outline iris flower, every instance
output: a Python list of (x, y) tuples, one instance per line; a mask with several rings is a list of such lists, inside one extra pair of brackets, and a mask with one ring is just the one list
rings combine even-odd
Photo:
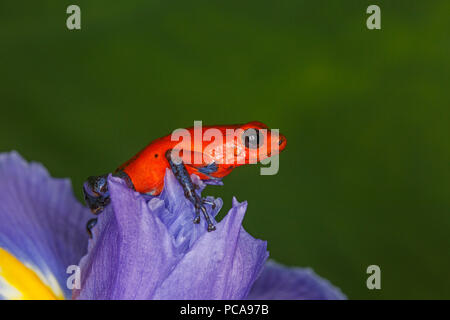
[[(108, 177), (111, 202), (100, 215), (90, 240), (85, 229), (85, 223), (93, 214), (74, 198), (69, 179), (53, 179), (42, 165), (35, 163), (28, 163), (15, 152), (0, 154), (0, 298), (7, 299), (249, 299), (341, 299), (345, 298), (341, 291), (309, 269), (285, 267), (273, 261), (268, 261), (267, 243), (248, 234), (241, 225), (248, 205), (233, 198), (231, 211), (217, 224), (217, 231), (207, 233), (204, 221), (197, 225), (192, 223), (194, 208), (184, 196), (182, 189), (170, 171), (166, 172), (164, 189), (160, 196), (154, 197), (140, 194), (128, 188), (123, 181), (112, 176)], [(72, 290), (68, 288), (68, 266), (80, 266), (80, 287)], [(208, 211), (213, 217), (221, 210), (222, 200), (208, 197), (216, 206), (207, 206)], [(192, 176), (200, 194), (206, 185), (196, 176)]]

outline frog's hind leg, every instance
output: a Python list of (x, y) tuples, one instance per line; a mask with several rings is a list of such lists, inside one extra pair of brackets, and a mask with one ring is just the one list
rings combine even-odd
[[(87, 179), (83, 186), (83, 191), (85, 200), (87, 205), (93, 214), (97, 215), (103, 211), (106, 206), (110, 203), (110, 196), (108, 188), (108, 175), (107, 174), (103, 175), (97, 176), (92, 176)], [(135, 190), (134, 186), (129, 176), (125, 172), (118, 170), (112, 176), (118, 177), (124, 180), (129, 188)], [(92, 230), (97, 222), (97, 218), (92, 218), (94, 219), (89, 220), (86, 227), (89, 235), (92, 239)]]
[[(110, 200), (107, 182), (107, 175), (102, 175), (100, 176), (92, 176), (87, 179), (83, 186), (83, 191), (85, 200), (87, 205), (93, 214), (97, 215), (103, 211), (105, 207), (110, 203)], [(95, 226), (97, 222), (97, 218), (93, 218), (88, 221), (86, 227), (89, 237), (92, 238), (92, 230)]]
[(103, 175), (99, 176), (92, 176), (87, 179), (83, 186), (83, 191), (85, 200), (87, 205), (92, 213), (96, 215), (103, 211), (104, 207), (110, 203), (110, 199), (109, 194), (107, 182), (107, 175)]
[(92, 230), (95, 226), (97, 224), (98, 218), (93, 218), (91, 219), (87, 222), (86, 229), (88, 233), (90, 238), (92, 238), (93, 237), (92, 232)]

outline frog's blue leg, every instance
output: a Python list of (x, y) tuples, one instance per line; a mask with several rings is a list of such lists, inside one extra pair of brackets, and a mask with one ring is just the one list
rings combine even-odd
[(97, 220), (97, 218), (94, 218), (90, 219), (87, 223), (86, 228), (90, 238), (92, 238), (92, 230), (95, 226), (97, 223), (98, 218)]
[[(216, 163), (214, 162), (213, 162), (209, 164), (198, 168), (198, 171), (206, 175), (210, 175), (212, 173), (217, 172), (218, 168)], [(214, 179), (213, 177), (210, 178)]]
[(92, 213), (96, 215), (103, 211), (104, 207), (109, 204), (110, 201), (108, 188), (107, 183), (107, 175), (103, 175), (99, 176), (90, 176), (84, 184), (83, 189), (84, 197), (87, 205), (90, 209)]
[[(106, 174), (104, 175), (96, 176), (92, 176), (87, 179), (83, 186), (83, 191), (85, 200), (87, 205), (93, 214), (97, 215), (103, 211), (106, 206), (110, 203), (110, 197), (108, 188), (107, 179), (108, 175)], [(127, 184), (130, 188), (135, 189), (130, 179), (127, 174), (122, 171), (115, 172), (113, 175), (121, 178), (125, 180)], [(90, 236), (92, 235), (91, 229), (95, 226), (97, 219), (92, 219), (88, 221), (88, 222), (86, 227)]]
[(216, 204), (212, 201), (210, 201), (206, 199), (202, 199), (202, 203), (205, 204), (211, 205), (212, 209), (215, 209), (216, 208)]
[(196, 215), (194, 219), (194, 223), (200, 223), (200, 210), (203, 214), (203, 215), (207, 222), (208, 226), (207, 231), (213, 231), (217, 229), (212, 222), (210, 217), (204, 205), (205, 201), (195, 192), (195, 186), (192, 181), (184, 164), (181, 159), (177, 158), (172, 151), (173, 150), (168, 150), (165, 155), (168, 161), (172, 171), (174, 175), (183, 188), (186, 198), (193, 203), (194, 207), (195, 207)]

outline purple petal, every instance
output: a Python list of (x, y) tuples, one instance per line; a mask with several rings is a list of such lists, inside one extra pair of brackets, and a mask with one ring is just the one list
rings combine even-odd
[[(109, 177), (109, 188), (111, 196), (111, 204), (99, 217), (98, 223), (94, 230), (94, 238), (90, 241), (88, 255), (82, 259), (80, 266), (82, 277), (81, 290), (74, 292), (74, 298), (87, 299), (240, 299), (246, 296), (259, 273), (267, 257), (266, 243), (252, 238), (241, 226), (247, 203), (240, 204), (234, 200), (233, 207), (225, 218), (217, 225), (217, 231), (207, 233), (204, 220), (198, 225), (192, 223), (195, 213), (193, 206), (185, 197), (181, 187), (171, 172), (167, 171), (165, 179), (165, 189), (159, 197), (147, 197), (128, 189), (120, 179)], [(214, 216), (218, 210), (213, 211), (209, 205), (207, 211)], [(213, 199), (220, 207), (222, 201)]]
[(0, 154), (0, 247), (16, 258), (38, 275), (41, 281), (57, 295), (64, 295), (69, 298), (71, 294), (66, 285), (66, 281), (69, 275), (65, 272), (69, 265), (76, 265), (86, 252), (88, 239), (84, 226), (90, 214), (74, 197), (69, 179), (52, 179), (42, 165), (35, 163), (26, 163), (20, 155), (15, 152)]
[(266, 249), (266, 242), (254, 239), (247, 234), (241, 225), (247, 206), (245, 202), (240, 204), (233, 198), (233, 207), (224, 219), (218, 224), (215, 232), (207, 233), (196, 242), (191, 251), (186, 254), (156, 292), (155, 299), (241, 299), (247, 296), (249, 290), (259, 273), (268, 255)]
[(247, 298), (249, 300), (337, 300), (346, 299), (345, 295), (337, 288), (333, 286), (330, 282), (320, 277), (308, 268), (288, 268), (270, 260), (266, 264), (260, 276), (254, 284)]
[(93, 239), (89, 244), (89, 254), (82, 259), (80, 263), (82, 279), (81, 284), (81, 290), (75, 290), (73, 297), (81, 299), (147, 299), (153, 295), (156, 288), (169, 272), (169, 266), (175, 263), (176, 256), (172, 240), (163, 223), (149, 210), (144, 198), (140, 194), (129, 189), (121, 179), (109, 177), (108, 182), (111, 198), (111, 204), (99, 217), (97, 225), (93, 231)]

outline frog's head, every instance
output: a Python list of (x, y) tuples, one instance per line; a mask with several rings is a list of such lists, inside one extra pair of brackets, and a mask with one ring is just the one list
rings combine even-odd
[(241, 126), (242, 131), (241, 132), (240, 142), (238, 142), (242, 148), (245, 148), (246, 152), (246, 157), (247, 163), (252, 163), (263, 160), (269, 157), (279, 154), (286, 147), (287, 141), (286, 137), (284, 135), (280, 134), (278, 130), (272, 130), (268, 128), (268, 126), (261, 122), (254, 121), (245, 124)]

